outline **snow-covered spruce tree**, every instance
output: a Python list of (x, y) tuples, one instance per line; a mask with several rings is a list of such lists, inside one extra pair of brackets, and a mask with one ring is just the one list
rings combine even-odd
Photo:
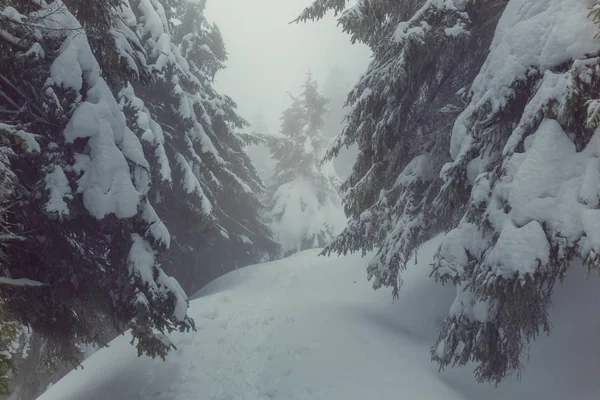
[(120, 92), (121, 104), (133, 130), (141, 139), (148, 157), (154, 160), (155, 176), (160, 177), (150, 189), (150, 195), (160, 219), (165, 222), (173, 236), (170, 249), (163, 261), (164, 269), (181, 281), (188, 293), (192, 293), (216, 277), (238, 267), (271, 258), (277, 251), (277, 245), (271, 240), (268, 228), (260, 219), (262, 205), (257, 197), (264, 189), (257, 172), (243, 150), (244, 141), (235, 131), (248, 125), (235, 113), (235, 104), (230, 98), (219, 95), (212, 86), (213, 77), (222, 67), (227, 56), (218, 28), (205, 20), (202, 13), (205, 2), (132, 0), (123, 13), (128, 29), (135, 32), (147, 57), (147, 68), (152, 77), (150, 82), (134, 81)]
[(330, 9), (341, 14), (339, 21), (352, 40), (365, 43), (373, 51), (373, 59), (366, 72), (348, 96), (349, 111), (345, 128), (326, 157), (334, 158), (342, 148), (356, 144), (360, 151), (351, 174), (342, 185), (345, 212), (350, 218), (348, 226), (326, 249), (326, 253), (366, 252), (377, 249), (377, 253), (368, 266), (368, 277), (373, 280), (374, 289), (389, 285), (396, 297), (402, 282), (400, 274), (419, 245), (457, 220), (468, 197), (467, 191), (457, 186), (457, 195), (450, 202), (438, 197), (441, 181), (437, 178), (442, 166), (451, 159), (448, 151), (452, 124), (464, 104), (468, 86), (477, 73), (484, 60), (493, 35), (493, 27), (505, 2), (496, 0), (484, 1), (409, 1), (395, 2), (387, 0), (358, 1), (356, 5), (345, 10), (346, 1), (319, 0), (301, 14), (298, 20), (319, 19)]
[(0, 291), (5, 310), (11, 318), (31, 327), (47, 339), (45, 360), (79, 362), (79, 343), (106, 344), (113, 332), (105, 326), (114, 324), (119, 329), (131, 328), (139, 353), (164, 357), (172, 346), (165, 335), (175, 329), (184, 330), (193, 328), (193, 322), (186, 316), (187, 298), (180, 286), (162, 271), (158, 254), (168, 246), (169, 236), (163, 224), (156, 220), (147, 196), (150, 181), (149, 164), (135, 135), (127, 128), (124, 117), (104, 77), (112, 75), (98, 64), (108, 65), (98, 54), (109, 57), (111, 49), (99, 49), (92, 43), (99, 37), (108, 37), (112, 13), (117, 2), (103, 1), (35, 2), (16, 0), (0, 2), (0, 60), (0, 93), (6, 102), (1, 115), (2, 131), (19, 139), (11, 145), (12, 150), (23, 148), (23, 155), (10, 160), (17, 181), (6, 220), (16, 236), (5, 249), (5, 258), (1, 265), (3, 280)]
[(598, 264), (597, 255), (600, 250), (599, 226), (600, 136), (598, 129), (599, 58), (600, 42), (594, 38), (596, 30), (588, 14), (593, 1), (549, 0), (533, 3), (522, 0), (510, 0), (499, 22), (487, 60), (471, 87), (468, 104), (454, 125), (450, 149), (453, 160), (444, 167), (442, 193), (450, 193), (452, 187), (466, 181), (470, 187), (469, 203), (458, 227), (450, 232), (442, 243), (434, 265), (436, 279), (457, 284), (457, 297), (442, 327), (438, 343), (432, 350), (433, 357), (443, 365), (461, 365), (472, 360), (479, 363), (476, 372), (478, 379), (499, 381), (509, 373), (521, 368), (528, 343), (542, 332), (550, 332), (548, 314), (554, 284), (563, 277), (575, 258), (581, 258), (589, 268)]
[(331, 162), (320, 164), (330, 141), (322, 132), (327, 101), (318, 91), (317, 84), (309, 73), (301, 94), (297, 97), (292, 97), (292, 105), (282, 113), (281, 135), (269, 138), (272, 154), (277, 163), (269, 189), (268, 217), (275, 238), (281, 245), (284, 256), (301, 250), (323, 246), (342, 230), (346, 222), (341, 206), (341, 200), (337, 192), (339, 181)]
[[(600, 241), (596, 225), (598, 202), (598, 100), (598, 42), (594, 40), (595, 29), (587, 13), (595, 1), (547, 0), (536, 2), (513, 0), (506, 2), (464, 1), (447, 2), (425, 1), (416, 14), (412, 10), (395, 20), (387, 13), (400, 4), (387, 1), (366, 1), (341, 16), (345, 28), (355, 33), (357, 41), (393, 35), (405, 43), (395, 60), (404, 67), (397, 72), (399, 86), (393, 86), (390, 58), (386, 64), (377, 51), (371, 68), (350, 96), (355, 105), (353, 116), (365, 118), (377, 100), (414, 93), (430, 109), (380, 106), (375, 117), (359, 129), (351, 120), (344, 137), (364, 143), (353, 175), (378, 165), (364, 155), (378, 158), (369, 145), (354, 138), (358, 133), (375, 142), (392, 115), (402, 116), (400, 131), (392, 135), (380, 155), (386, 161), (380, 168), (392, 179), (377, 186), (371, 194), (380, 200), (363, 202), (368, 192), (358, 186), (369, 173), (348, 179), (347, 210), (355, 216), (353, 223), (329, 250), (346, 251), (379, 247), (379, 253), (369, 267), (369, 275), (375, 278), (375, 286), (391, 285), (396, 292), (401, 281), (398, 273), (417, 246), (439, 230), (452, 228), (441, 245), (434, 264), (435, 278), (457, 284), (457, 297), (442, 327), (431, 356), (443, 366), (477, 363), (476, 378), (498, 382), (512, 372), (520, 370), (528, 343), (543, 331), (549, 331), (548, 311), (554, 284), (562, 277), (575, 256), (584, 260), (589, 267), (596, 265)], [(435, 48), (441, 63), (421, 64), (423, 60), (408, 52)], [(444, 86), (454, 82), (465, 88), (457, 93), (465, 103), (449, 103)], [(319, 16), (327, 3), (341, 11), (344, 2), (317, 2), (303, 17)], [(383, 231), (370, 222), (374, 215), (383, 224), (386, 205), (393, 210), (390, 227)], [(373, 82), (373, 76), (383, 69), (382, 80)], [(390, 46), (381, 41), (379, 49), (388, 52)], [(493, 31), (493, 42), (488, 53), (485, 49)], [(461, 48), (454, 45), (461, 36), (465, 41)], [(496, 15), (503, 15), (494, 33)], [(379, 86), (385, 96), (373, 96)], [(403, 159), (396, 170), (389, 167)], [(384, 31), (389, 20), (394, 28)], [(415, 79), (427, 78), (414, 87)], [(481, 66), (482, 54), (488, 57)], [(443, 120), (447, 111), (452, 118)], [(439, 78), (448, 82), (439, 86)]]
[(213, 86), (214, 77), (223, 67), (227, 56), (220, 32), (216, 25), (208, 23), (202, 13), (207, 0), (200, 1), (188, 1), (187, 8), (181, 19), (182, 23), (178, 28), (178, 33), (182, 38), (179, 45), (183, 55), (190, 65), (190, 70), (200, 84), (201, 100), (194, 108), (199, 121), (210, 120), (204, 123), (204, 129), (219, 154), (212, 157), (211, 152), (204, 150), (205, 164), (213, 173), (202, 176), (215, 204), (215, 214), (218, 229), (213, 229), (207, 245), (200, 253), (206, 254), (202, 260), (216, 274), (208, 279), (212, 280), (223, 273), (242, 266), (271, 259), (279, 252), (279, 246), (272, 240), (269, 228), (262, 220), (264, 206), (259, 199), (265, 189), (256, 169), (243, 149), (247, 144), (235, 130), (248, 129), (248, 123), (236, 113), (236, 105), (230, 97), (223, 96), (216, 92)]

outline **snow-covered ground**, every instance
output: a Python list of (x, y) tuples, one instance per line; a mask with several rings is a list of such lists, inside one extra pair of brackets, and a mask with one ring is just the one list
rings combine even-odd
[(283, 260), (237, 270), (215, 281), (202, 290), (190, 304), (190, 314), (196, 321), (198, 331), (191, 334), (175, 334), (173, 339), (178, 348), (164, 361), (139, 358), (127, 335), (116, 339), (108, 349), (100, 350), (83, 363), (85, 368), (73, 371), (43, 395), (39, 400), (132, 400), (136, 399), (213, 400), (325, 399), (330, 400), (400, 399), (471, 400), (518, 399), (571, 400), (600, 399), (600, 280), (596, 275), (585, 281), (581, 267), (574, 265), (564, 284), (557, 286), (552, 317), (554, 328), (551, 337), (541, 337), (533, 346), (521, 382), (511, 379), (497, 387), (475, 383), (470, 368), (453, 369), (438, 373), (436, 366), (429, 361), (429, 347), (436, 335), (437, 326), (455, 297), (453, 287), (439, 288), (429, 277), (431, 257), (440, 242), (439, 237), (426, 244), (419, 254), (419, 264), (409, 266), (399, 300), (393, 303), (388, 291), (374, 292), (365, 279), (365, 260), (357, 256), (334, 258), (317, 257), (319, 250), (308, 250)]

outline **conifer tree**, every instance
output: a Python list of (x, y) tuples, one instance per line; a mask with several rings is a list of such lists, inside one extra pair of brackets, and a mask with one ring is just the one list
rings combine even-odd
[[(321, 18), (328, 9), (341, 14), (339, 21), (355, 40), (369, 44), (375, 56), (367, 72), (349, 95), (349, 103), (353, 108), (343, 135), (329, 155), (333, 158), (340, 146), (357, 142), (360, 152), (352, 174), (344, 184), (346, 212), (352, 217), (349, 226), (325, 252), (378, 251), (367, 270), (375, 288), (390, 286), (396, 296), (401, 285), (401, 272), (420, 244), (441, 231), (448, 231), (434, 260), (434, 278), (457, 285), (457, 295), (430, 355), (441, 367), (475, 362), (477, 379), (497, 382), (522, 367), (529, 342), (550, 329), (548, 314), (553, 289), (577, 256), (590, 268), (596, 267), (599, 244), (595, 222), (598, 204), (597, 103), (599, 46), (588, 9), (595, 2), (557, 1), (529, 2), (525, 0), (445, 2), (429, 1), (401, 2), (364, 0), (347, 10), (345, 0), (318, 0), (301, 14), (299, 20)], [(522, 46), (524, 36), (533, 40)], [(553, 29), (570, 26), (558, 33)]]
[[(147, 197), (150, 179), (149, 164), (135, 135), (127, 128), (125, 119), (111, 90), (117, 83), (111, 81), (112, 47), (94, 40), (110, 34), (116, 3), (96, 2), (91, 6), (86, 2), (14, 2), (2, 7), (2, 64), (2, 94), (9, 104), (2, 116), (2, 134), (16, 139), (13, 149), (22, 149), (11, 161), (17, 184), (10, 201), (13, 207), (6, 217), (7, 222), (15, 231), (10, 246), (6, 246), (2, 274), (9, 281), (1, 288), (5, 309), (9, 316), (49, 338), (46, 348), (48, 359), (79, 361), (78, 343), (106, 344), (113, 334), (106, 326), (115, 325), (118, 330), (130, 328), (140, 354), (164, 357), (172, 345), (165, 336), (174, 329), (185, 330), (193, 328), (193, 321), (186, 316), (187, 297), (179, 285), (162, 271), (158, 254), (168, 246), (169, 236), (161, 222), (153, 218), (153, 209)], [(105, 74), (101, 70), (101, 65), (108, 67)]]
[(181, 280), (189, 293), (233, 268), (269, 258), (278, 250), (260, 216), (262, 205), (258, 199), (263, 187), (256, 171), (243, 150), (244, 136), (236, 132), (248, 125), (236, 114), (234, 101), (215, 92), (211, 83), (227, 57), (218, 28), (203, 18), (204, 1), (164, 0), (107, 0), (90, 2), (81, 0), (39, 2), (0, 0), (0, 98), (0, 136), (2, 140), (1, 199), (8, 208), (0, 214), (0, 227), (10, 229), (1, 236), (6, 243), (2, 266), (1, 298), (6, 318), (32, 328), (42, 341), (43, 359), (50, 361), (49, 370), (66, 361), (77, 364), (81, 359), (80, 344), (105, 345), (118, 332), (130, 328), (140, 353), (164, 357), (172, 346), (167, 337), (168, 331), (193, 329), (193, 321), (186, 316), (186, 293), (169, 274)]
[(275, 238), (281, 245), (285, 256), (304, 249), (324, 246), (344, 227), (345, 220), (341, 207), (341, 201), (337, 192), (339, 181), (331, 163), (320, 163), (329, 143), (322, 130), (328, 101), (319, 92), (316, 83), (309, 72), (301, 93), (298, 97), (291, 96), (292, 105), (282, 113), (281, 135), (269, 138), (272, 153), (276, 163), (274, 174), (269, 190), (269, 210), (268, 215)]
[[(257, 172), (242, 148), (246, 144), (237, 132), (248, 125), (235, 111), (236, 104), (229, 97), (218, 94), (211, 85), (216, 73), (223, 68), (226, 55), (224, 45), (217, 27), (207, 22), (202, 13), (205, 2), (177, 1), (172, 8), (162, 7), (159, 2), (135, 1), (132, 5), (133, 15), (131, 27), (138, 21), (138, 36), (148, 56), (148, 62), (153, 78), (151, 83), (134, 83), (120, 93), (126, 115), (131, 115), (132, 127), (145, 144), (147, 154), (156, 159), (157, 174), (161, 177), (160, 182), (151, 188), (150, 195), (154, 200), (158, 214), (175, 237), (164, 261), (165, 269), (183, 283), (187, 292), (191, 294), (215, 278), (235, 268), (271, 258), (277, 251), (277, 245), (271, 240), (268, 228), (260, 219), (263, 206), (258, 197), (264, 189)], [(175, 18), (182, 22), (174, 26), (170, 21)]]
[[(458, 198), (456, 203), (435, 202), (441, 183), (437, 177), (442, 166), (450, 159), (448, 148), (452, 123), (463, 106), (465, 89), (477, 73), (485, 58), (494, 31), (481, 28), (493, 24), (503, 3), (496, 1), (479, 3), (463, 2), (461, 10), (451, 3), (423, 2), (359, 1), (355, 6), (345, 9), (345, 1), (318, 0), (301, 14), (298, 21), (320, 18), (330, 9), (340, 14), (339, 21), (353, 41), (359, 41), (369, 46), (373, 53), (373, 59), (366, 72), (348, 96), (349, 111), (345, 128), (327, 155), (328, 159), (334, 158), (344, 146), (358, 145), (359, 153), (351, 174), (342, 185), (345, 212), (350, 218), (348, 226), (326, 249), (326, 253), (334, 252), (341, 253), (377, 250), (376, 255), (368, 265), (368, 277), (373, 280), (374, 289), (389, 285), (396, 297), (402, 281), (400, 274), (414, 250), (422, 243), (451, 224), (460, 214), (460, 207), (467, 199)], [(438, 204), (445, 207), (443, 216), (434, 212)]]
[[(599, 172), (598, 135), (596, 120), (600, 42), (594, 38), (596, 31), (588, 15), (590, 2), (568, 2), (548, 1), (535, 10), (529, 2), (516, 0), (508, 4), (498, 24), (488, 57), (470, 88), (468, 103), (454, 125), (450, 149), (452, 160), (443, 168), (440, 195), (450, 200), (458, 187), (466, 187), (470, 195), (460, 223), (450, 231), (441, 245), (434, 263), (434, 276), (443, 282), (450, 281), (457, 285), (457, 296), (442, 327), (438, 341), (431, 354), (442, 365), (463, 365), (471, 360), (477, 362), (476, 376), (481, 380), (499, 381), (512, 372), (520, 370), (526, 357), (528, 343), (540, 334), (550, 332), (549, 314), (554, 286), (576, 265), (573, 260), (579, 257), (589, 269), (596, 266), (600, 242), (597, 229)], [(525, 48), (515, 42), (523, 35), (540, 39)], [(569, 25), (569, 29), (556, 36), (552, 35), (552, 27)], [(538, 21), (544, 21), (542, 31), (537, 30)], [(523, 56), (535, 61), (523, 62)], [(511, 71), (502, 76), (499, 71)], [(574, 274), (586, 272), (574, 269)]]

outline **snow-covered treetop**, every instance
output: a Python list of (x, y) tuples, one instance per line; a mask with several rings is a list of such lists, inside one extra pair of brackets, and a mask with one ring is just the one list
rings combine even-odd
[[(273, 145), (273, 156), (278, 162), (276, 166), (276, 176), (290, 172), (317, 176), (321, 169), (319, 164), (324, 156), (328, 146), (329, 140), (322, 131), (328, 100), (319, 93), (316, 82), (309, 71), (306, 80), (302, 87), (302, 93), (297, 97), (290, 95), (293, 104), (281, 114), (281, 134), (270, 140)], [(289, 168), (293, 165), (293, 171)]]

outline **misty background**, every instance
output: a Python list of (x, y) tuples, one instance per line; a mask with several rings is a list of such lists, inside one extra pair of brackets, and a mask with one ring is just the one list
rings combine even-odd
[[(332, 13), (319, 22), (291, 23), (305, 7), (310, 4), (311, 0), (259, 0), (251, 2), (241, 2), (237, 0), (207, 1), (206, 15), (208, 19), (219, 26), (229, 55), (225, 70), (218, 73), (214, 84), (218, 91), (231, 97), (236, 101), (240, 115), (253, 125), (253, 129), (271, 133), (279, 131), (281, 112), (291, 104), (288, 93), (297, 94), (306, 78), (307, 71), (311, 71), (323, 94), (332, 100), (328, 107), (331, 111), (326, 118), (325, 134), (331, 137), (336, 136), (342, 128), (341, 122), (347, 110), (343, 110), (342, 106), (347, 94), (369, 65), (371, 53), (363, 44), (351, 44), (349, 36), (343, 32)], [(252, 146), (247, 149), (263, 179), (268, 179), (273, 163), (268, 157), (268, 149)], [(356, 148), (342, 151), (334, 163), (337, 172), (341, 178), (346, 178), (350, 172), (356, 155)]]

